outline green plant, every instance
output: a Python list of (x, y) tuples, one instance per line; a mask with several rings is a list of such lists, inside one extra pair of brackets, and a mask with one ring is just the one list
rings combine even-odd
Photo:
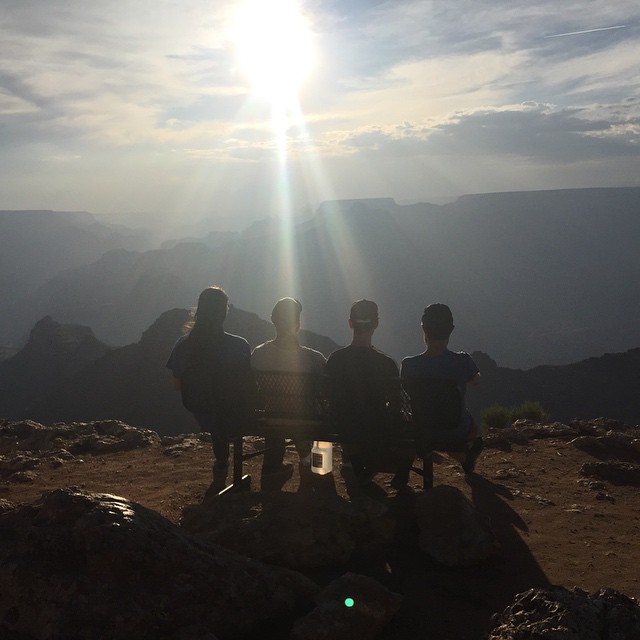
[(516, 407), (512, 408), (511, 413), (512, 420), (525, 419), (540, 423), (545, 423), (550, 420), (550, 416), (544, 409), (540, 403), (536, 401), (527, 401)]
[(481, 415), (482, 425), (485, 428), (490, 428), (501, 429), (510, 426), (511, 422), (511, 410), (506, 407), (496, 404), (494, 404), (483, 411)]
[(524, 419), (539, 423), (545, 423), (550, 420), (550, 416), (544, 409), (540, 403), (536, 401), (527, 401), (518, 406), (512, 407), (507, 407), (497, 404), (492, 405), (483, 411), (481, 415), (482, 425), (484, 429), (490, 428), (499, 429), (509, 427), (515, 420)]

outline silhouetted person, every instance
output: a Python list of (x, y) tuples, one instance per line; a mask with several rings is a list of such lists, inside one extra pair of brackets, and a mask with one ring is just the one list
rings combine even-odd
[(411, 449), (390, 445), (389, 437), (399, 425), (400, 411), (400, 390), (398, 366), (393, 359), (373, 347), (372, 337), (379, 324), (378, 308), (375, 302), (363, 299), (354, 303), (350, 309), (349, 327), (353, 330), (352, 344), (331, 354), (325, 368), (329, 383), (332, 409), (342, 436), (354, 441), (342, 444), (343, 457), (343, 477), (348, 481), (351, 468), (358, 483), (363, 487), (369, 483), (375, 473), (381, 470), (396, 472), (391, 485), (398, 490), (406, 486), (413, 456)]
[[(297, 299), (286, 297), (279, 300), (272, 309), (271, 320), (276, 330), (276, 337), (256, 347), (251, 355), (251, 363), (254, 369), (262, 371), (301, 373), (321, 373), (326, 360), (323, 354), (308, 347), (301, 346), (299, 342), (300, 320), (302, 305)], [(263, 464), (263, 475), (276, 474), (287, 474), (292, 471), (292, 467), (283, 463), (285, 448), (285, 437), (272, 436), (265, 439), (266, 451)], [(293, 438), (300, 460), (300, 468), (301, 478), (310, 471), (310, 460), (311, 442), (307, 440), (300, 440)]]
[(482, 439), (479, 433), (479, 429), (473, 418), (464, 406), (464, 401), (467, 385), (477, 385), (480, 381), (480, 373), (470, 354), (463, 352), (453, 352), (448, 349), (449, 338), (454, 328), (453, 317), (449, 307), (439, 302), (425, 307), (421, 322), (426, 348), (424, 352), (418, 355), (404, 358), (401, 365), (401, 375), (406, 389), (413, 401), (420, 390), (420, 379), (429, 379), (452, 380), (456, 382), (462, 401), (462, 408), (459, 424), (452, 429), (438, 433), (433, 430), (429, 432), (429, 437), (436, 446), (439, 438), (444, 442), (468, 442), (466, 453), (458, 454), (454, 452), (449, 454), (461, 461), (465, 472), (472, 472), (482, 448)]
[(229, 440), (238, 421), (245, 418), (248, 405), (248, 395), (251, 389), (250, 346), (244, 338), (224, 332), (223, 325), (228, 309), (228, 297), (224, 290), (212, 285), (201, 292), (193, 320), (185, 325), (186, 334), (177, 341), (166, 365), (173, 373), (174, 387), (182, 392), (183, 403), (192, 412), (202, 431), (211, 434), (214, 456), (212, 489), (218, 491), (224, 488), (228, 470)]

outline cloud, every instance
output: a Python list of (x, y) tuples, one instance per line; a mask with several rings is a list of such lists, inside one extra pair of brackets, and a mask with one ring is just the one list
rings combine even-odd
[(431, 155), (440, 156), (499, 156), (503, 155), (554, 162), (581, 162), (603, 158), (640, 156), (640, 100), (632, 99), (620, 105), (602, 105), (588, 108), (559, 109), (550, 105), (531, 103), (500, 108), (482, 109), (459, 113), (436, 125), (431, 126), (406, 123), (393, 127), (364, 129), (341, 139), (340, 144), (346, 148), (363, 152), (399, 156)]
[[(286, 130), (291, 173), (298, 160), (312, 166), (331, 195), (384, 195), (388, 183), (395, 196), (424, 189), (421, 171), (435, 157), (441, 160), (439, 183), (445, 184), (450, 165), (459, 181), (458, 190), (478, 189), (477, 157), (500, 164), (500, 170), (517, 184), (517, 173), (530, 175), (535, 163), (542, 188), (554, 169), (551, 181), (575, 180), (578, 165), (588, 161), (597, 180), (615, 180), (615, 159), (637, 157), (640, 83), (636, 63), (640, 59), (639, 18), (636, 0), (601, 3), (579, 0), (564, 5), (551, 0), (498, 2), (409, 0), (302, 0), (311, 20), (321, 62), (300, 97), (306, 125)], [(47, 194), (62, 192), (55, 180), (74, 193), (90, 194), (93, 169), (104, 173), (95, 179), (96, 193), (107, 194), (110, 181), (127, 180), (127, 175), (146, 176), (134, 201), (143, 209), (144, 189), (160, 181), (189, 190), (194, 163), (202, 163), (203, 182), (213, 166), (226, 166), (240, 183), (251, 169), (277, 166), (278, 149), (271, 123), (271, 105), (251, 99), (226, 31), (232, 0), (157, 0), (152, 7), (134, 0), (55, 0), (4, 0), (0, 36), (0, 164), (5, 172), (3, 184), (20, 185), (10, 192), (26, 200), (38, 189), (27, 185), (50, 184)], [(44, 175), (44, 158), (80, 158), (84, 165), (82, 190), (73, 171), (61, 172), (75, 162), (47, 162), (49, 174)], [(545, 35), (622, 25), (626, 28), (558, 38)], [(163, 200), (156, 193), (147, 195), (150, 203)], [(371, 166), (376, 179), (367, 187)], [(301, 191), (320, 187), (301, 184)], [(310, 180), (311, 170), (298, 179)]]

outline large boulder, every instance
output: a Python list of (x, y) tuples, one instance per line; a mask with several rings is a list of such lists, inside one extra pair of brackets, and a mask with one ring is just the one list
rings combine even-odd
[(493, 625), (487, 640), (537, 640), (548, 639), (577, 640), (640, 640), (640, 609), (636, 601), (613, 589), (605, 589), (589, 594), (579, 589), (569, 590), (563, 587), (555, 587), (551, 589), (533, 589), (516, 595), (514, 601), (501, 614), (494, 616)]
[(494, 534), (489, 525), (488, 518), (479, 512), (458, 488), (440, 484), (416, 499), (416, 513), (419, 529), (419, 549), (441, 564), (452, 567), (465, 567), (483, 562), (497, 553), (498, 547)]
[(226, 494), (212, 500), (205, 500), (202, 504), (189, 506), (184, 510), (181, 525), (188, 531), (202, 540), (215, 543), (243, 554), (269, 563), (300, 570), (324, 566), (339, 565), (347, 562), (357, 548), (391, 540), (394, 525), (384, 506), (374, 510), (365, 500), (357, 506), (337, 496), (322, 497), (286, 492), (247, 492)]
[(217, 546), (197, 541), (157, 513), (123, 498), (105, 494), (93, 494), (70, 488), (49, 493), (33, 504), (0, 511), (0, 632), (19, 634), (35, 639), (81, 638), (124, 640), (139, 638), (196, 640), (253, 637), (271, 628), (289, 628), (298, 609), (306, 611), (318, 589), (314, 583), (298, 573), (266, 565)]
[(295, 623), (290, 636), (290, 640), (369, 640), (378, 637), (384, 627), (398, 610), (403, 597), (388, 590), (382, 585), (372, 578), (351, 573), (347, 573), (329, 584), (315, 599), (317, 605), (315, 609)]

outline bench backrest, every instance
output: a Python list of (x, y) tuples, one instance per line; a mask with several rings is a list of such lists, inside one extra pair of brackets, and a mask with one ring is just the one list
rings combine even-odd
[[(321, 374), (299, 373), (268, 371), (255, 371), (257, 391), (256, 406), (263, 417), (270, 419), (299, 420), (313, 420), (336, 423), (340, 421), (332, 410), (330, 399), (330, 386), (327, 377)], [(462, 396), (455, 381), (430, 378), (389, 380), (390, 395), (400, 400), (399, 405), (392, 408), (389, 419), (410, 422), (421, 429), (444, 431), (456, 429), (460, 424), (463, 408)]]
[(265, 371), (255, 371), (257, 391), (256, 407), (268, 419), (305, 420), (329, 420), (330, 413), (325, 376), (318, 374)]

